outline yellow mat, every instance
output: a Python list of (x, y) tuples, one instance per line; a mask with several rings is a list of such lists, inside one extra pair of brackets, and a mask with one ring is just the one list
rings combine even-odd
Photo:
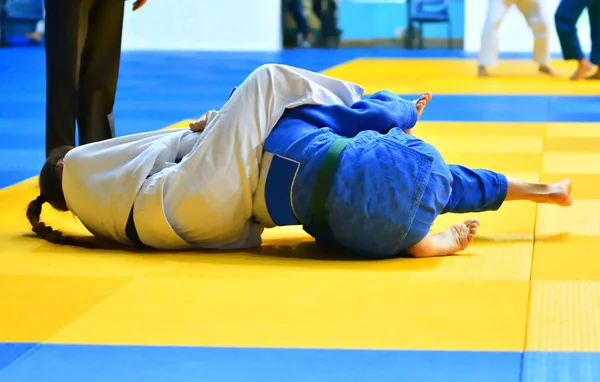
[(509, 94), (513, 95), (530, 94), (548, 95), (559, 94), (582, 95), (598, 95), (598, 81), (570, 81), (569, 77), (575, 69), (573, 62), (557, 60), (552, 63), (560, 77), (555, 77), (539, 74), (535, 63), (527, 60), (501, 60), (497, 68), (490, 68), (491, 77), (477, 78), (477, 62), (473, 60), (439, 59), (372, 59), (357, 59), (326, 71), (327, 74), (363, 85), (367, 93), (373, 93), (382, 89), (386, 89), (399, 94), (408, 94), (432, 89), (438, 94)]
[[(116, 250), (92, 251), (57, 246), (26, 236), (28, 225), (23, 214), (26, 204), (38, 194), (33, 179), (0, 192), (0, 204), (5, 216), (0, 225), (0, 285), (0, 309), (17, 313), (0, 317), (0, 341), (45, 341), (61, 342), (257, 346), (501, 350), (521, 350), (524, 341), (536, 207), (526, 203), (515, 203), (496, 213), (482, 214), (481, 238), (461, 256), (435, 259), (364, 262), (327, 258), (298, 227), (280, 228), (267, 231), (264, 249), (237, 253), (164, 253), (136, 254)], [(541, 158), (544, 126), (523, 124), (508, 129), (500, 124), (463, 124), (454, 128), (451, 135), (439, 123), (424, 123), (419, 127), (423, 136), (439, 146), (446, 157), (463, 158), (505, 155), (498, 151), (498, 141), (513, 141), (511, 149), (515, 156), (495, 164), (497, 170), (515, 169), (521, 154)], [(85, 230), (68, 214), (59, 215), (45, 209), (44, 219), (57, 228), (83, 234)], [(513, 174), (529, 180), (537, 180), (540, 174), (532, 167), (530, 172)], [(443, 227), (461, 217), (444, 216), (436, 226)], [(38, 310), (43, 309), (48, 318), (39, 321)]]
[[(575, 205), (569, 210), (520, 202), (508, 204), (498, 212), (478, 214), (482, 222), (480, 234), (471, 247), (457, 256), (431, 259), (403, 259), (367, 262), (346, 260), (320, 251), (299, 227), (267, 230), (262, 249), (241, 252), (133, 253), (119, 249), (93, 250), (56, 246), (31, 236), (24, 212), (28, 202), (38, 194), (35, 179), (0, 191), (0, 311), (12, 314), (0, 314), (0, 341), (49, 341), (61, 343), (207, 345), (339, 348), (461, 350), (600, 350), (600, 193), (596, 184), (600, 177), (600, 156), (595, 145), (600, 136), (600, 124), (426, 123), (418, 125), (418, 135), (438, 146), (447, 161), (496, 170), (530, 181), (553, 181), (569, 176), (574, 180)], [(404, 81), (435, 81), (426, 79), (431, 72), (446, 78), (450, 63), (456, 77), (466, 85), (458, 91), (476, 90), (472, 64), (450, 61), (421, 66), (377, 61), (383, 67), (380, 84), (368, 80), (373, 89), (392, 84), (401, 92)], [(54, 227), (85, 236), (86, 230), (69, 214), (58, 214), (45, 207), (43, 219)], [(329, 72), (361, 83), (361, 75), (350, 63)], [(542, 77), (531, 82), (550, 92), (564, 85)], [(436, 231), (465, 217), (445, 214), (435, 224)], [(581, 82), (571, 89), (576, 94), (590, 94), (590, 84)], [(503, 82), (509, 90), (520, 82), (517, 78), (491, 79)], [(526, 64), (503, 62), (514, 69), (535, 70)], [(438, 81), (436, 88), (457, 93), (457, 89)], [(410, 75), (405, 68), (416, 70), (419, 78)]]

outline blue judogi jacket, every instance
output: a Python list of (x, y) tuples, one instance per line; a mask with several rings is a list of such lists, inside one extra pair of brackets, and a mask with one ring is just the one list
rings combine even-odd
[[(256, 198), (256, 219), (267, 226), (303, 225), (306, 232), (322, 242), (341, 246), (364, 256), (375, 257), (394, 257), (423, 238), (428, 232), (410, 232), (414, 218), (432, 220), (442, 211), (449, 198), (450, 175), (445, 168), (434, 169), (434, 159), (439, 153), (430, 145), (402, 131), (412, 128), (418, 119), (415, 104), (383, 90), (348, 107), (341, 105), (304, 105), (286, 111), (265, 142), (261, 179)], [(326, 203), (328, 229), (324, 230), (313, 222), (311, 212), (313, 193), (324, 156), (332, 143), (342, 137), (353, 138), (342, 154)], [(440, 178), (440, 192), (434, 195), (424, 195), (425, 188), (429, 183), (432, 170), (445, 175)]]

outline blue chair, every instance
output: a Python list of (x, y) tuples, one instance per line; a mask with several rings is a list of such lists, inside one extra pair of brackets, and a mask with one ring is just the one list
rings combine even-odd
[(419, 46), (422, 50), (424, 46), (423, 34), (422, 30), (425, 23), (447, 23), (448, 27), (447, 32), (447, 38), (448, 48), (452, 48), (452, 27), (450, 17), (450, 0), (411, 0), (409, 8), (410, 12), (409, 19), (409, 29), (413, 29), (414, 22), (419, 25)]

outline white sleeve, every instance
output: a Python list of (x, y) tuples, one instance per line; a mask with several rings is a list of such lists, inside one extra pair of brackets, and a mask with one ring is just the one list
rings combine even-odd
[(259, 167), (263, 152), (264, 141), (285, 110), (303, 104), (344, 104), (350, 106), (361, 98), (363, 90), (360, 86), (320, 74), (284, 65), (264, 65), (253, 72), (235, 91), (219, 112), (212, 117), (194, 148), (173, 171), (166, 171), (163, 175), (163, 204), (168, 222), (182, 239), (195, 246), (205, 247), (207, 243), (236, 243), (242, 237), (251, 237), (252, 227), (247, 224), (252, 217), (253, 196), (258, 184)]

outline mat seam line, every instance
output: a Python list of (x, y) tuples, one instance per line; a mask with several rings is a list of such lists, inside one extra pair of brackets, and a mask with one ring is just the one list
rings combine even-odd
[(49, 344), (63, 344), (60, 342), (54, 342), (48, 341), (52, 338), (56, 336), (70, 327), (75, 323), (91, 312), (104, 304), (118, 293), (130, 285), (135, 281), (140, 279), (144, 277), (147, 273), (142, 276), (131, 277), (129, 281), (128, 281), (120, 287), (115, 290), (104, 298), (80, 314), (75, 317), (59, 329), (47, 337), (40, 345)]
[(0, 377), (10, 368), (21, 360), (26, 358), (28, 357), (42, 347), (43, 343), (41, 342), (35, 342), (36, 345), (24, 353), (8, 364), (3, 368), (0, 371)]
[[(525, 354), (527, 350), (527, 346), (529, 329), (529, 321), (531, 310), (533, 273), (536, 239), (536, 232), (538, 221), (538, 215), (539, 205), (535, 203), (535, 211), (533, 229), (533, 238), (530, 268), (528, 283), (527, 300), (527, 306), (525, 320), (523, 348), (521, 354), (519, 380), (521, 382), (525, 382)], [(548, 122), (544, 127), (542, 138), (542, 149), (540, 155), (541, 157), (538, 172), (538, 182), (540, 182), (543, 174), (543, 157), (545, 150), (545, 140), (547, 133)]]

